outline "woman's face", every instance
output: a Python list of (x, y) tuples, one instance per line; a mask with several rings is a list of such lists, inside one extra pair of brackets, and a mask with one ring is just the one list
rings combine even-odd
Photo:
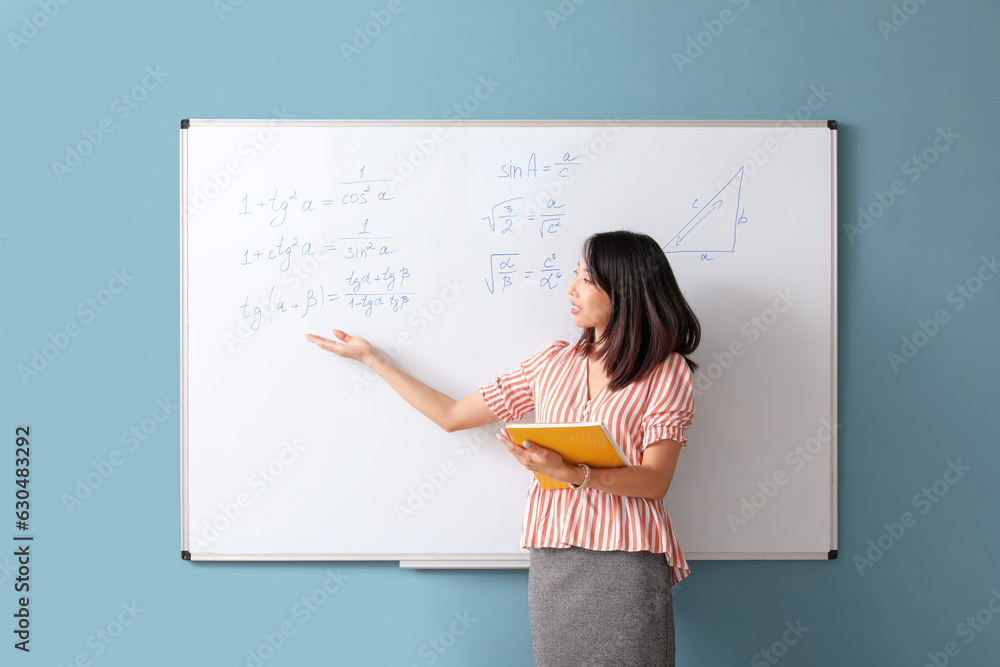
[(609, 321), (611, 310), (610, 298), (608, 294), (599, 288), (590, 276), (586, 263), (585, 258), (581, 258), (574, 273), (576, 274), (568, 289), (568, 293), (571, 297), (571, 311), (574, 325), (583, 328), (594, 327), (596, 336), (599, 339)]

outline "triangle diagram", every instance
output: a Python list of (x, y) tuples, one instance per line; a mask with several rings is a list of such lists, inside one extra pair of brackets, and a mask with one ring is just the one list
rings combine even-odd
[(736, 240), (736, 230), (740, 217), (740, 198), (744, 170), (742, 166), (731, 179), (709, 200), (697, 210), (680, 231), (663, 246), (664, 252), (695, 252), (699, 253), (718, 252), (734, 252)]

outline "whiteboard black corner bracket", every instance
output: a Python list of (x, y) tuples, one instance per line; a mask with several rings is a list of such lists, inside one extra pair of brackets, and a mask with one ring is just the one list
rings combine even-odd
[(838, 550), (834, 549), (828, 552), (828, 560), (833, 560), (837, 559)]
[(180, 123), (180, 129), (188, 129), (190, 126), (190, 119), (182, 119)]
[(838, 125), (836, 120), (829, 120), (827, 121), (828, 129), (832, 130), (836, 130), (838, 129)]
[(191, 559), (191, 555), (190, 551), (182, 550), (181, 555), (182, 560), (185, 560), (190, 561)]

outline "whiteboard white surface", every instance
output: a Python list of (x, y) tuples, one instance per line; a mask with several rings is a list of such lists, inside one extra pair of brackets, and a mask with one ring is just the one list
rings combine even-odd
[(584, 238), (596, 231), (624, 228), (647, 232), (661, 243), (704, 329), (696, 378), (696, 415), (666, 503), (684, 553), (690, 558), (826, 558), (836, 543), (836, 132), (823, 123), (482, 122), (192, 121), (181, 133), (182, 305), (182, 551), (192, 559), (341, 559), (524, 564), (519, 538), (524, 499), (531, 475), (516, 465), (493, 435), (499, 426), (447, 434), (416, 413), (365, 367), (324, 352), (304, 339), (307, 332), (327, 335), (334, 326), (368, 339), (406, 370), (452, 396), (464, 396), (557, 339), (576, 340), (566, 292)]

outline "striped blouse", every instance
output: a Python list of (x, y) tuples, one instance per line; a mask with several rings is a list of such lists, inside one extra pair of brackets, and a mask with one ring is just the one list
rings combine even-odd
[[(604, 421), (633, 466), (640, 464), (645, 446), (668, 438), (686, 446), (686, 431), (694, 415), (691, 374), (683, 357), (674, 353), (644, 377), (615, 392), (606, 387), (589, 401), (587, 360), (565, 341), (558, 341), (523, 362), (516, 371), (496, 378), (492, 383), (479, 387), (485, 402), (497, 418), (505, 422), (519, 421), (534, 409), (536, 423)], [(593, 550), (646, 551), (664, 553), (671, 568), (673, 584), (683, 579), (691, 572), (676, 540), (663, 500), (621, 496), (589, 488), (544, 491), (533, 477), (528, 494), (522, 529), (521, 547), (528, 548), (576, 546)]]

